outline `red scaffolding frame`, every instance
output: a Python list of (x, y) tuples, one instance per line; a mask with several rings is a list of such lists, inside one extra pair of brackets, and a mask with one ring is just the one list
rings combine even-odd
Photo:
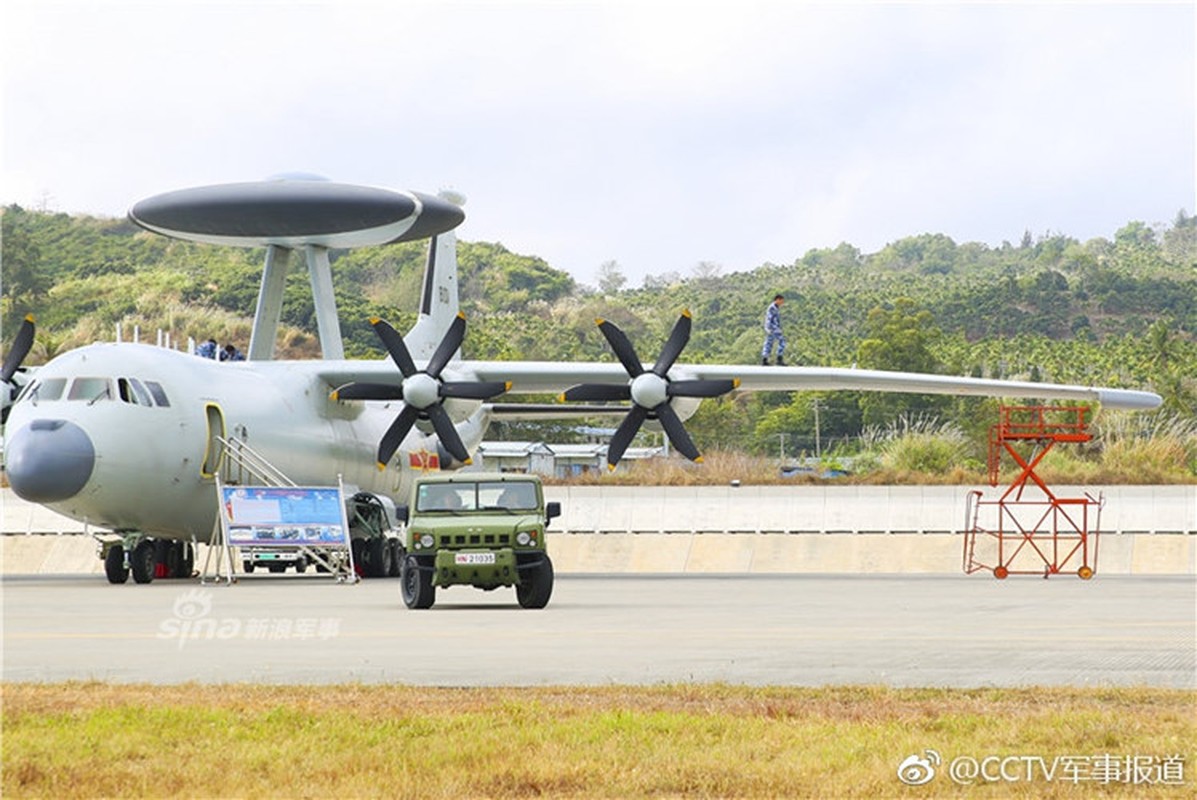
[(990, 485), (997, 487), (1002, 451), (1010, 455), (1022, 470), (999, 498), (988, 501), (980, 491), (970, 492), (967, 499), (963, 567), (967, 575), (987, 569), (999, 580), (1018, 573), (1045, 577), (1072, 572), (1082, 579), (1090, 579), (1096, 572), (1102, 496), (1061, 497), (1054, 493), (1035, 470), (1055, 444), (1088, 442), (1092, 437), (1087, 428), (1085, 407), (1023, 406), (1002, 406), (999, 423), (990, 428), (988, 462)]

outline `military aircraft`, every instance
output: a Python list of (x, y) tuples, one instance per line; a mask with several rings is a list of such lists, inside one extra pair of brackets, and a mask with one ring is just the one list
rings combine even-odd
[[(468, 464), (493, 419), (580, 416), (614, 412), (623, 416), (607, 452), (612, 469), (643, 424), (661, 428), (678, 452), (695, 461), (702, 457), (683, 426), (702, 400), (731, 391), (861, 390), (1098, 401), (1106, 408), (1151, 409), (1161, 398), (1144, 391), (853, 369), (681, 363), (693, 320), (684, 311), (649, 369), (619, 327), (601, 319), (598, 325), (619, 363), (574, 363), (466, 360), (461, 354), (467, 323), (458, 306), (455, 228), (465, 219), (460, 206), (441, 197), (307, 179), (288, 178), (179, 190), (140, 201), (128, 213), (133, 223), (164, 235), (217, 245), (265, 247), (266, 257), (247, 360), (223, 362), (156, 346), (128, 343), (97, 343), (56, 356), (30, 377), (14, 378), (33, 338), (33, 321), (24, 323), (0, 377), (21, 390), (8, 412), (5, 448), (9, 481), (16, 495), (121, 537), (104, 551), (106, 574), (112, 583), (191, 574), (192, 543), (209, 542), (217, 525), (216, 476), (232, 443), (246, 444), (300, 485), (335, 485), (339, 478), (355, 497), (386, 499), (405, 496), (414, 474), (423, 469), (455, 469)], [(327, 250), (430, 238), (418, 320), (405, 336), (380, 319), (371, 321), (390, 357), (371, 361), (344, 359)], [(302, 361), (273, 358), (289, 256), (302, 251), (309, 270), (323, 359)], [(376, 574), (396, 574), (394, 547), (372, 540), (369, 560)], [(530, 405), (495, 402), (502, 395), (562, 393), (563, 404)]]

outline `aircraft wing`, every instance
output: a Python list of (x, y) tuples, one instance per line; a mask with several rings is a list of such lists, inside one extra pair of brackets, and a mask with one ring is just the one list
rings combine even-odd
[[(1060, 400), (1101, 403), (1106, 409), (1147, 410), (1160, 406), (1162, 398), (1153, 392), (1105, 387), (985, 379), (955, 376), (842, 368), (706, 364), (691, 365), (677, 364), (670, 372), (670, 377), (702, 380), (739, 379), (741, 391), (812, 391), (845, 390)], [(629, 377), (619, 363), (506, 361), (452, 361), (446, 372), (464, 372), (481, 381), (511, 381), (510, 394), (557, 394), (576, 385), (586, 383), (626, 384)], [(323, 362), (319, 375), (333, 388), (353, 381), (379, 381), (399, 383), (398, 371), (388, 360)]]
[[(1101, 387), (984, 379), (930, 374), (819, 367), (772, 367), (749, 365), (678, 365), (670, 372), (671, 376), (703, 380), (740, 379), (740, 390), (757, 391), (849, 390), (1084, 401), (1099, 401), (1106, 409), (1145, 410), (1161, 405), (1160, 396), (1152, 392)], [(581, 383), (625, 384), (629, 376), (618, 363), (488, 362), (461, 362), (480, 380), (507, 380), (513, 383), (510, 393), (557, 393)]]

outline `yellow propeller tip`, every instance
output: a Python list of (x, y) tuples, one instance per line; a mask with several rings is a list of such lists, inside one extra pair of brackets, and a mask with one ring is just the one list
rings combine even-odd
[(691, 311), (687, 308), (684, 308), (681, 312), (681, 316), (688, 318), (692, 317)]
[(613, 472), (616, 468), (616, 465), (612, 464), (608, 464), (607, 467), (609, 472)]
[(741, 379), (737, 378), (733, 378), (733, 389), (738, 388), (741, 384)]
[(377, 462), (376, 465), (379, 472), (385, 471), (386, 467), (385, 463), (381, 462)]
[(339, 392), (335, 391), (333, 391), (330, 395), (330, 399), (335, 402), (339, 400)]
[(504, 391), (510, 391), (511, 387), (513, 386), (513, 382), (511, 381), (506, 381), (505, 383), (505, 387)]
[(462, 463), (467, 466), (472, 465), (472, 458), (468, 458)]
[(603, 318), (595, 318), (595, 324), (601, 326), (607, 321)]
[(565, 393), (562, 393), (558, 395), (558, 402), (567, 402)]
[(377, 324), (381, 321), (381, 317), (374, 316), (369, 318), (369, 321), (372, 326)]
[(31, 323), (35, 322), (34, 314), (30, 313), (25, 315), (24, 319), (27, 321)]
[(694, 461), (699, 464), (704, 463), (704, 458), (700, 455), (695, 458)]
[(465, 316), (464, 312), (459, 311), (456, 316), (461, 319), (466, 319), (466, 314)]

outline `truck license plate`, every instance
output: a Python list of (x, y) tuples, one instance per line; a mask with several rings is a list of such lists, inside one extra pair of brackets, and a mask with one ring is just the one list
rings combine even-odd
[(484, 553), (459, 553), (455, 554), (455, 565), (492, 565), (496, 563), (496, 555), (492, 552), (486, 552)]

